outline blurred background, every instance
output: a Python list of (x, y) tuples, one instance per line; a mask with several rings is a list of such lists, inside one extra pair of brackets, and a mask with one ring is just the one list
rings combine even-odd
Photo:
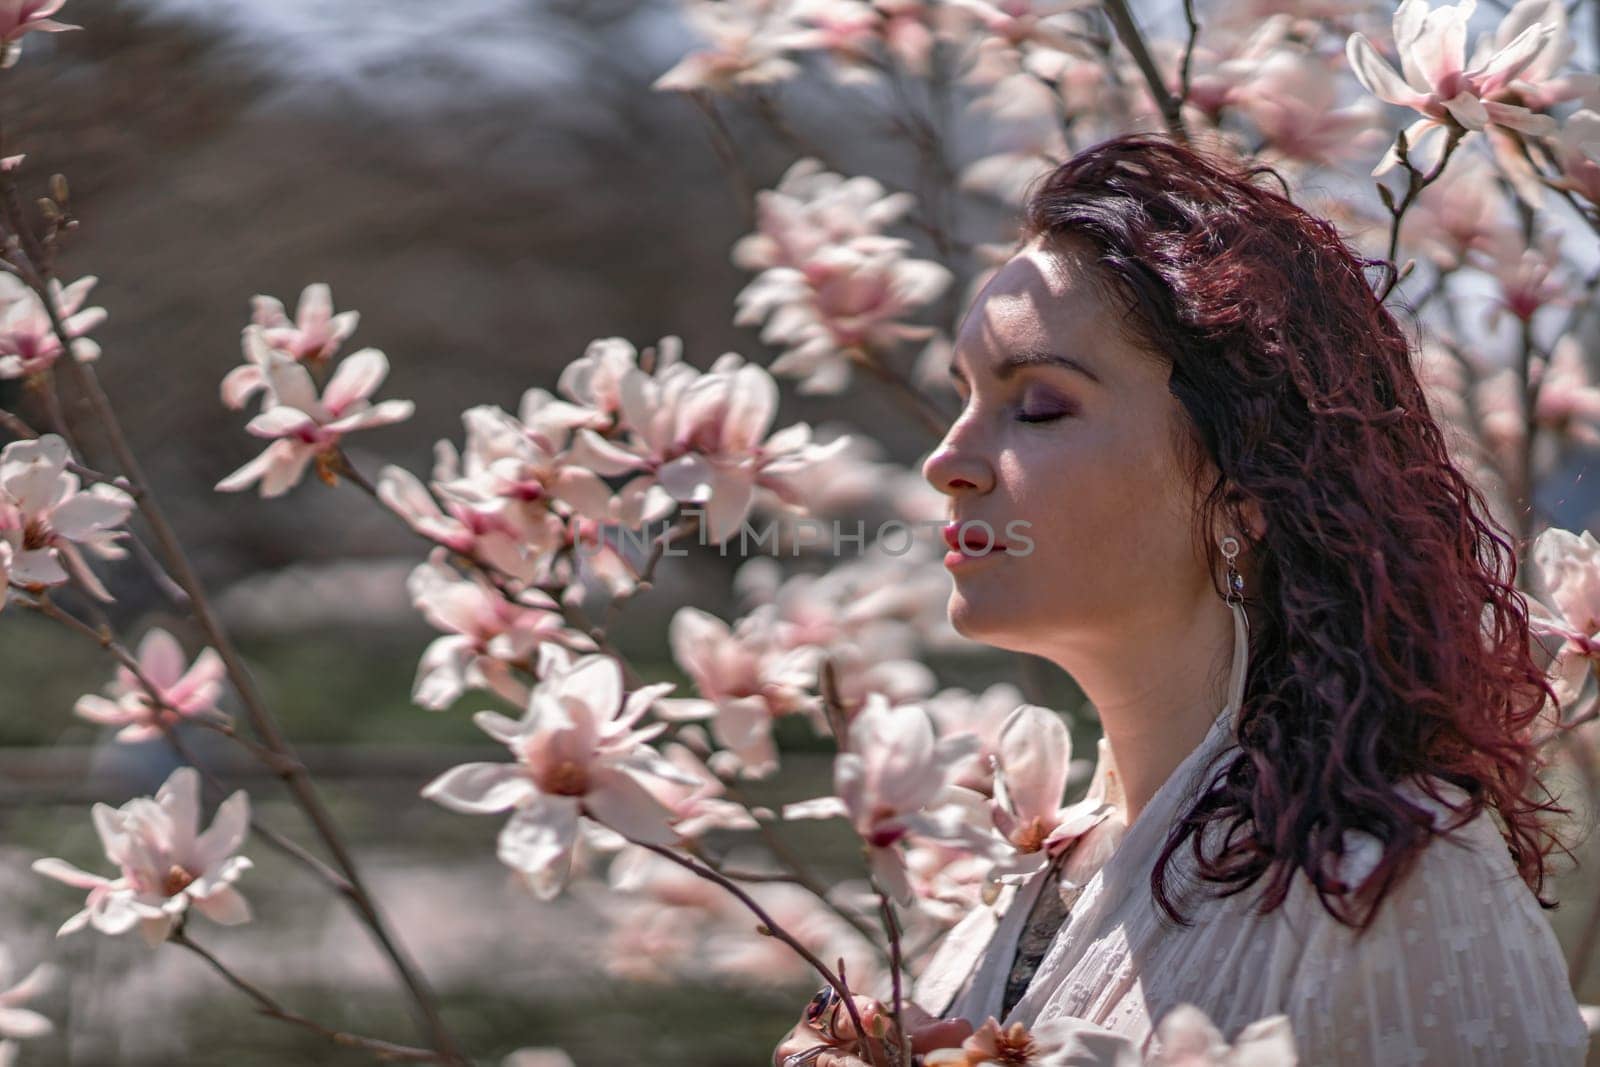
[[(732, 297), (747, 280), (728, 250), (750, 228), (693, 104), (649, 85), (696, 41), (671, 2), (612, 0), (76, 0), (58, 15), (83, 31), (30, 37), (0, 106), (7, 154), (26, 152), (25, 182), (39, 196), (50, 173), (66, 174), (80, 225), (62, 254), (63, 277), (99, 276), (90, 303), (107, 308), (99, 371), (150, 476), (273, 706), (350, 834), (377, 896), (440, 993), (451, 1027), (488, 1064), (522, 1046), (561, 1046), (577, 1064), (762, 1064), (816, 983), (624, 979), (607, 966), (609, 924), (581, 894), (540, 904), (493, 857), (499, 819), (458, 817), (416, 797), (419, 786), (463, 759), (494, 757), (466, 713), (490, 703), (472, 694), (449, 712), (425, 712), (408, 698), (419, 653), (435, 634), (412, 609), (404, 577), (425, 554), (417, 540), (376, 506), (308, 480), (288, 502), (211, 490), (259, 447), (216, 396), (257, 292), (293, 304), (307, 283), (329, 282), (336, 307), (363, 314), (351, 347), (379, 346), (393, 364), (384, 394), (418, 400), (412, 420), (354, 442), (354, 460), (370, 474), (384, 461), (426, 472), (434, 440), (460, 437), (459, 412), (475, 403), (514, 407), (525, 388), (545, 386), (596, 337), (620, 336), (642, 346), (674, 333), (699, 367), (727, 349), (767, 362), (754, 330), (731, 326)], [(40, 1006), (59, 1032), (26, 1045), (20, 1062), (107, 1067), (369, 1063), (369, 1058), (261, 1018), (187, 954), (88, 933), (55, 942), (53, 931), (81, 900), (27, 869), (42, 854), (102, 869), (87, 805), (153, 791), (174, 765), (163, 745), (112, 746), (107, 732), (72, 715), (73, 702), (111, 677), (95, 647), (19, 611), (0, 627), (0, 937), (23, 963), (54, 959), (66, 977)], [(240, 884), (265, 922), (206, 930), (206, 943), (283, 1000), (343, 1029), (410, 1041), (414, 1032), (391, 975), (340, 903), (274, 852), (250, 849), (257, 866)], [(683, 682), (665, 649), (665, 622), (686, 601), (729, 618), (732, 559), (703, 550), (661, 568), (657, 588), (630, 605), (614, 636), (648, 677)], [(914, 465), (935, 441), (924, 427), (868, 390), (808, 398), (786, 388), (776, 425), (869, 426), (898, 462)], [(1081, 697), (1061, 673), (957, 647), (932, 664), (942, 683), (981, 687), (1023, 674), (1037, 703), (1073, 709)], [(825, 749), (803, 727), (782, 736), (792, 756), (778, 779), (751, 789), (754, 801), (798, 800), (827, 790)], [(102, 569), (118, 599), (111, 616), (132, 631), (163, 624), (193, 648), (195, 639), (136, 568)], [(264, 820), (294, 835), (304, 827), (275, 784), (217, 748), (211, 754), (248, 786)], [(864, 128), (829, 127), (836, 156), (883, 176), (907, 165)], [(1593, 530), (1597, 503), (1579, 455), (1552, 506), (1562, 526)], [(731, 120), (731, 133), (761, 187), (773, 185), (795, 154)], [(838, 99), (798, 85), (784, 102), (793, 121), (828, 127)], [(854, 860), (840, 830), (818, 825), (815, 840), (849, 874)], [(1568, 948), (1585, 912), (1568, 906), (1551, 915)], [(1558, 883), (1558, 897), (1593, 898), (1592, 876)], [(1579, 999), (1600, 1002), (1600, 973), (1583, 976)], [(0, 381), (0, 408), (17, 401), (19, 385)]]

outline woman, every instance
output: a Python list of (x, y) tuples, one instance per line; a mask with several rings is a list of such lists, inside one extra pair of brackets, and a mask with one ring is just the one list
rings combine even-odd
[[(954, 562), (950, 617), (959, 632), (990, 645), (1046, 657), (1073, 675), (1105, 728), (1095, 780), (1103, 817), (1031, 880), (964, 918), (917, 979), (912, 1017), (919, 1049), (952, 1045), (991, 1015), (1006, 1023), (1075, 1019), (1147, 1053), (1164, 1014), (1183, 1002), (1201, 1007), (1229, 1041), (1250, 1021), (1287, 1014), (1301, 1064), (1581, 1065), (1588, 1041), (1559, 948), (1541, 909), (1558, 805), (1539, 783), (1531, 728), (1551, 691), (1531, 653), (1526, 601), (1514, 590), (1512, 546), (1454, 463), (1413, 371), (1406, 337), (1335, 230), (1242, 170), (1153, 136), (1132, 135), (1087, 149), (1044, 178), (1028, 202), (1023, 244), (980, 293), (960, 328), (951, 371), (965, 405), (923, 473), (950, 501), (951, 520), (978, 531), (1025, 519), (1033, 552), (969, 553)], [(820, 1067), (856, 1063), (847, 1038), (802, 1022), (777, 1051)]]

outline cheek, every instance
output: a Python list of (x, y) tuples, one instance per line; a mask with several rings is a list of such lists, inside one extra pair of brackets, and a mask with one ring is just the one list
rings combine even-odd
[(1181, 483), (1169, 455), (1158, 450), (1147, 435), (1108, 435), (1078, 439), (1020, 461), (1015, 471), (1014, 516), (1028, 521), (1027, 535), (1035, 541), (1035, 552), (1053, 560), (1052, 567), (1091, 582), (1099, 575), (1114, 577), (1117, 584), (1166, 582), (1193, 557), (1186, 513), (1177, 501)]

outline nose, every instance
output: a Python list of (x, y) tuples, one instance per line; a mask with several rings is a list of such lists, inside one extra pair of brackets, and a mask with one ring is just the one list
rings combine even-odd
[(939, 446), (923, 463), (923, 476), (934, 488), (947, 495), (954, 496), (963, 491), (990, 492), (994, 486), (994, 469), (981, 451), (975, 448), (969, 430), (965, 430), (963, 421), (959, 419), (946, 434)]

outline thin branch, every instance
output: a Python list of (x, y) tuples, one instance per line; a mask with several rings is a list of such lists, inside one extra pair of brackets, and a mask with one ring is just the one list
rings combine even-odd
[(1159, 109), (1169, 134), (1174, 140), (1184, 144), (1189, 144), (1188, 133), (1182, 122), (1181, 103), (1168, 89), (1125, 0), (1106, 0), (1103, 6), (1115, 29), (1118, 38), (1135, 61)]
[(267, 1016), (314, 1032), (341, 1046), (373, 1052), (380, 1061), (436, 1063), (447, 1059), (440, 1052), (397, 1044), (330, 1028), (284, 1007), (262, 990), (234, 973), (215, 956), (191, 940), (180, 930), (174, 930), (167, 939), (172, 943), (197, 955), (229, 984), (255, 1002), (258, 1011)]
[(903, 1005), (901, 931), (896, 919), (891, 901), (882, 888), (873, 880), (872, 885), (880, 904), (880, 912), (889, 947), (892, 987), (892, 1016), (899, 1041), (899, 1054), (903, 1063), (908, 1064), (912, 1063), (909, 1036), (904, 1027), (902, 1016)]
[[(257, 737), (269, 748), (292, 760), (292, 749), (255, 686), (254, 681), (215, 612), (178, 537), (148, 487), (148, 481), (123, 432), (121, 424), (91, 365), (77, 359), (72, 338), (48, 284), (51, 275), (48, 256), (35, 237), (22, 209), (13, 174), (0, 169), (0, 203), (8, 227), (26, 256), (24, 280), (37, 294), (64, 352), (56, 366), (64, 365), (95, 416), (128, 482), (137, 489), (135, 498), (176, 579), (190, 599), (194, 616), (224, 663)], [(390, 933), (331, 814), (303, 769), (285, 776), (286, 784), (355, 891), (349, 896), (409, 991), (421, 1022), (448, 1062), (467, 1063), (442, 1020), (431, 991), (420, 973)]]
[[(633, 843), (659, 855), (695, 874), (721, 886), (741, 901), (759, 920), (758, 933), (774, 937), (787, 945), (799, 955), (831, 985), (842, 999), (855, 1027), (869, 1053), (875, 1053), (862, 1024), (852, 996), (841, 975), (837, 974), (793, 936), (776, 923), (760, 904), (731, 879), (705, 865), (678, 854), (668, 847), (629, 839)], [(889, 1067), (881, 1064), (875, 1054), (870, 1057), (874, 1067)]]

